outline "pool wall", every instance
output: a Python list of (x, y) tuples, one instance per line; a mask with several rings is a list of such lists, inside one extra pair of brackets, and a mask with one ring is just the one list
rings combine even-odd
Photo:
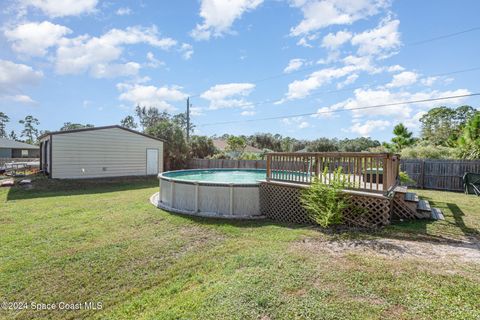
[(197, 181), (187, 181), (168, 177), (168, 172), (159, 175), (160, 183), (160, 188), (158, 206), (168, 211), (200, 216), (247, 219), (252, 218), (261, 218), (260, 207), (260, 196), (259, 183), (247, 183), (243, 184), (229, 183), (217, 183)]

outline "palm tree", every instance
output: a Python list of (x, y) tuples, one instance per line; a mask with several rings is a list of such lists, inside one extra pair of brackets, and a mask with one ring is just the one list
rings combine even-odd
[(395, 136), (391, 140), (393, 144), (395, 151), (400, 151), (405, 147), (413, 145), (415, 142), (415, 138), (413, 138), (413, 133), (408, 130), (402, 123), (398, 123), (394, 128), (393, 132)]
[(461, 157), (467, 159), (480, 159), (480, 112), (477, 112), (467, 123), (463, 129), (463, 133), (458, 140), (458, 144)]

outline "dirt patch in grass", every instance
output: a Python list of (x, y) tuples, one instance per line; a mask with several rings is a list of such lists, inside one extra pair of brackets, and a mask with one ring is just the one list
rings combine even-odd
[(335, 255), (342, 255), (350, 253), (361, 253), (372, 254), (393, 259), (416, 258), (427, 260), (444, 261), (456, 261), (480, 263), (480, 242), (476, 238), (472, 238), (468, 241), (442, 242), (429, 242), (411, 241), (395, 239), (370, 239), (348, 240), (337, 240), (327, 241), (307, 238), (294, 244), (295, 249), (314, 251), (323, 250)]

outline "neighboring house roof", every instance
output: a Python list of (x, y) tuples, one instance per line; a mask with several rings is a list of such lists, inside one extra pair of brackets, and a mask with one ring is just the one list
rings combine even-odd
[[(215, 147), (222, 152), (226, 150), (228, 146), (228, 144), (226, 140), (216, 139), (214, 139), (212, 140)], [(249, 145), (247, 145), (244, 151), (246, 152), (255, 153), (261, 153), (264, 151), (262, 150)]]
[(17, 149), (39, 149), (39, 147), (34, 145), (28, 144), (23, 142), (19, 142), (14, 140), (4, 139), (6, 138), (0, 138), (0, 148)]
[(124, 130), (133, 133), (149, 138), (164, 142), (166, 142), (165, 140), (149, 135), (140, 132), (127, 128), (123, 127), (119, 125), (112, 125), (110, 126), (105, 126), (97, 127), (85, 128), (69, 130), (61, 131), (48, 132), (39, 137), (39, 139), (41, 139), (45, 137), (50, 135), (54, 135), (70, 133), (99, 130), (106, 129), (110, 129), (115, 128)]

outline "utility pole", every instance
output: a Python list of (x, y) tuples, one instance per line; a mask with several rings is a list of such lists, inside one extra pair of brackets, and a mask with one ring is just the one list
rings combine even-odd
[(187, 99), (187, 110), (186, 115), (187, 125), (186, 134), (187, 142), (189, 142), (190, 136), (190, 107), (189, 96)]

